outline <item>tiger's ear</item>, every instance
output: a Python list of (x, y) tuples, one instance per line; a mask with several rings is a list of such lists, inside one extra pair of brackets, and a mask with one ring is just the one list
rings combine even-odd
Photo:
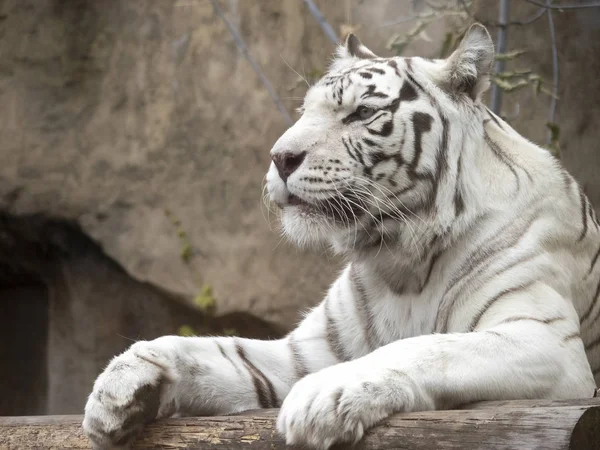
[(494, 59), (494, 47), (493, 42), (486, 28), (480, 24), (473, 24), (468, 30), (459, 46), (446, 61), (446, 67), (444, 77), (445, 83), (452, 92), (459, 93), (464, 93), (468, 95), (474, 100), (479, 99), (484, 92), (489, 88), (490, 82), (490, 76)]
[(353, 33), (349, 33), (346, 38), (345, 43), (338, 48), (337, 54), (338, 58), (348, 58), (353, 57), (361, 59), (370, 59), (378, 57), (361, 42)]

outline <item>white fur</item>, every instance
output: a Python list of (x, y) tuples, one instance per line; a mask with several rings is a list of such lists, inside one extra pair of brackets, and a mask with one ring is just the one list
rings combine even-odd
[[(584, 349), (598, 338), (598, 322), (579, 320), (595, 299), (600, 265), (591, 265), (600, 241), (597, 223), (587, 211), (584, 234), (578, 187), (546, 151), (527, 141), (505, 123), (495, 124), (477, 100), (487, 75), (479, 69), (489, 63), (489, 36), (476, 29), (448, 61), (395, 60), (401, 75), (397, 76), (386, 62), (363, 60), (341, 53), (330, 69), (330, 76), (342, 75), (353, 82), (344, 88), (341, 105), (333, 97), (332, 88), (318, 82), (307, 94), (302, 118), (281, 137), (271, 152), (307, 152), (304, 162), (284, 183), (272, 164), (266, 178), (271, 199), (281, 205), (284, 234), (299, 245), (327, 245), (351, 259), (324, 299), (285, 339), (267, 342), (243, 339), (165, 337), (149, 342), (139, 342), (113, 360), (96, 382), (86, 407), (84, 429), (98, 449), (126, 443), (144, 424), (139, 418), (125, 429), (122, 424), (140, 410), (149, 418), (177, 415), (228, 414), (261, 406), (252, 373), (262, 372), (282, 405), (277, 426), (289, 443), (327, 449), (332, 443), (358, 441), (369, 427), (396, 412), (448, 408), (472, 401), (529, 398), (560, 398), (591, 397), (595, 384), (591, 369), (600, 367), (600, 344)], [(350, 157), (340, 139), (363, 139), (364, 124), (341, 122), (355, 109), (366, 86), (356, 68), (376, 67), (386, 71), (367, 80), (393, 99), (409, 70), (424, 90), (416, 99), (399, 104), (391, 135), (377, 140), (383, 152), (395, 152), (403, 138), (406, 166), (414, 158), (416, 133), (411, 125), (415, 112), (432, 116), (431, 130), (423, 135), (419, 171), (435, 171), (440, 163), (436, 156), (444, 136), (439, 110), (449, 122), (447, 166), (432, 207), (410, 212), (410, 205), (419, 205), (432, 187), (428, 182), (418, 182), (415, 188), (391, 199), (388, 191), (410, 185), (406, 167), (400, 168), (392, 180), (365, 181), (361, 167)], [(350, 187), (368, 194), (372, 201), (367, 214), (340, 221), (299, 206), (287, 205), (290, 193), (311, 204)], [(470, 76), (477, 73), (475, 100), (469, 99), (472, 92), (448, 92), (451, 77)], [(402, 205), (409, 207), (403, 221), (385, 221), (365, 232), (373, 215), (394, 211)], [(494, 155), (483, 138), (485, 133), (500, 146), (516, 172)], [(455, 199), (457, 185), (465, 205), (457, 214)], [(384, 174), (393, 174), (393, 162), (376, 168)], [(380, 246), (369, 246), (370, 238), (384, 236)], [(376, 108), (385, 107), (385, 99), (369, 99)], [(588, 317), (600, 315), (600, 302)]]

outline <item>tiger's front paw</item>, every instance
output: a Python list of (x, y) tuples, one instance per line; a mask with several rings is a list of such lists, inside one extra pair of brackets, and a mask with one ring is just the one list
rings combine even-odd
[(82, 425), (95, 450), (116, 449), (127, 449), (146, 423), (156, 418), (159, 410), (161, 383), (173, 376), (166, 356), (150, 342), (138, 342), (123, 354), (113, 359), (105, 370), (96, 380), (93, 391), (86, 404), (84, 420)]
[(303, 445), (325, 450), (337, 442), (355, 442), (361, 439), (367, 429), (393, 413), (402, 410), (402, 397), (391, 398), (389, 379), (386, 373), (372, 373), (354, 370), (353, 363), (344, 363), (307, 376), (297, 383), (283, 402), (277, 422), (278, 431), (284, 435), (288, 444)]

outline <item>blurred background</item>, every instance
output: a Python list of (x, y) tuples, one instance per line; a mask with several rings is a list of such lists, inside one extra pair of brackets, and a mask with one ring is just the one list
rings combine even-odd
[(583, 186), (594, 205), (600, 205), (600, 2), (589, 0), (313, 0), (0, 0), (0, 379), (0, 415), (60, 414), (81, 413), (93, 381), (110, 358), (138, 339), (150, 339), (166, 334), (220, 334), (277, 339), (296, 325), (303, 311), (319, 302), (342, 263), (330, 254), (300, 251), (281, 239), (275, 215), (262, 204), (262, 189), (272, 144), (297, 116), (306, 87), (324, 73), (336, 43), (351, 30), (378, 55), (447, 57), (471, 22), (486, 23), (500, 51), (494, 81), (495, 91), (485, 100), (525, 136), (555, 153)]

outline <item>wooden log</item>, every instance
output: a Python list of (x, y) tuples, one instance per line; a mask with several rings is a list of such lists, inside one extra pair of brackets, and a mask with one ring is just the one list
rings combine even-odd
[[(485, 450), (502, 449), (506, 450), (565, 449), (579, 450), (600, 449), (600, 398), (554, 402), (545, 400), (529, 401), (485, 402), (469, 406), (470, 409), (413, 413), (395, 415), (369, 431), (366, 437), (353, 449), (359, 450), (387, 450), (392, 449), (439, 450), (460, 449)], [(230, 449), (282, 450), (288, 448), (275, 429), (276, 410), (249, 411), (240, 416), (186, 418), (161, 420), (149, 425), (133, 446), (137, 449)], [(82, 416), (36, 416), (32, 417), (0, 417), (0, 449), (90, 449), (89, 443), (81, 429)], [(337, 449), (348, 449), (349, 445), (339, 445)]]

